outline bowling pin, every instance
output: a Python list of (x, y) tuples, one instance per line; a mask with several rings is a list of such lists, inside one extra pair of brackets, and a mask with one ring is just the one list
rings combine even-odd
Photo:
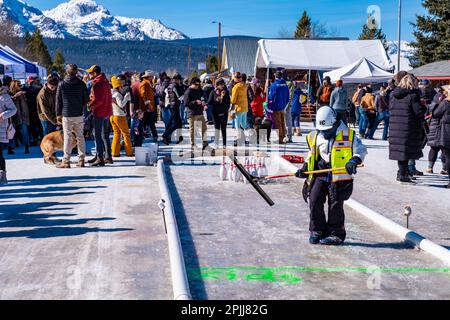
[[(248, 172), (249, 172), (249, 159), (247, 158), (245, 158), (244, 167), (245, 171)], [(246, 180), (244, 176), (241, 178), (243, 178), (243, 182), (246, 184), (248, 184), (247, 178)]]
[(262, 160), (260, 159), (258, 159), (257, 168), (257, 177), (260, 178), (261, 178), (263, 173), (262, 170)]
[(228, 172), (228, 179), (229, 181), (233, 181), (234, 164), (235, 163), (231, 163), (230, 168)]
[(235, 182), (239, 182), (238, 179), (239, 178), (238, 174), (238, 170), (234, 164), (233, 162), (232, 182), (233, 181)]
[(256, 156), (253, 160), (252, 167), (252, 175), (256, 177), (257, 177), (258, 174), (257, 169), (257, 159)]
[(262, 169), (262, 177), (267, 177), (269, 173), (268, 174), (268, 169), (266, 163), (266, 158), (263, 158)]
[(223, 159), (221, 164), (220, 169), (219, 175), (221, 180), (224, 181), (228, 180), (227, 179), (227, 168), (226, 164), (225, 159)]

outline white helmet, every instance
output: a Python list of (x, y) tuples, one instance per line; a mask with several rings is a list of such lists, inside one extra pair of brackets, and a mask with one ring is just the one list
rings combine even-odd
[(322, 106), (318, 111), (316, 117), (316, 126), (317, 130), (324, 131), (332, 129), (337, 120), (335, 110), (328, 106)]

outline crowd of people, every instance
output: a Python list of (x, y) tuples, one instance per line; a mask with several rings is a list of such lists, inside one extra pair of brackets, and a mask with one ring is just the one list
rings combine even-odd
[[(44, 137), (61, 129), (64, 136), (64, 158), (55, 162), (57, 168), (71, 168), (72, 139), (76, 139), (78, 154), (77, 167), (85, 167), (86, 139), (95, 139), (95, 155), (88, 163), (95, 167), (114, 163), (114, 158), (120, 156), (122, 149), (128, 157), (134, 156), (134, 147), (141, 147), (147, 137), (164, 144), (181, 143), (184, 139), (180, 129), (188, 126), (191, 149), (197, 149), (196, 132), (201, 131), (203, 149), (208, 148), (207, 125), (215, 125), (214, 145), (227, 147), (227, 129), (229, 122), (236, 131), (235, 146), (249, 144), (253, 133), (259, 144), (261, 128), (268, 131), (266, 139), (270, 142), (270, 132), (274, 129), (278, 130), (279, 144), (291, 143), (294, 135), (301, 136), (300, 121), (303, 107), (308, 97), (318, 107), (329, 106), (335, 111), (338, 120), (357, 127), (360, 139), (373, 139), (378, 127), (383, 123), (382, 139), (390, 142), (390, 159), (398, 161), (399, 170), (397, 180), (411, 184), (417, 175), (424, 175), (415, 168), (415, 161), (423, 157), (423, 149), (428, 141), (430, 148), (428, 173), (432, 173), (440, 151), (443, 164), (442, 174), (448, 174), (450, 142), (449, 133), (449, 87), (433, 89), (428, 81), (419, 82), (414, 76), (405, 72), (399, 72), (390, 82), (383, 84), (376, 92), (371, 84), (360, 84), (352, 97), (341, 79), (334, 84), (327, 76), (315, 94), (305, 92), (305, 78), (298, 74), (289, 79), (284, 70), (277, 70), (269, 83), (262, 83), (257, 77), (250, 78), (237, 71), (229, 82), (221, 78), (201, 80), (195, 77), (188, 81), (178, 73), (170, 77), (164, 72), (157, 74), (148, 70), (142, 73), (124, 73), (107, 78), (97, 64), (83, 71), (72, 64), (66, 66), (66, 76), (60, 77), (55, 72), (48, 76), (46, 83), (42, 85), (37, 77), (29, 77), (25, 85), (15, 79), (4, 77), (0, 90), (0, 142), (2, 146), (0, 154), (1, 183), (6, 183), (6, 170), (3, 149), (14, 155), (16, 146), (23, 145), (25, 154), (30, 153), (30, 147), (38, 146)], [(156, 124), (161, 119), (164, 124), (164, 133), (159, 138)], [(56, 157), (44, 160), (51, 165)], [(114, 137), (110, 141), (111, 130)]]

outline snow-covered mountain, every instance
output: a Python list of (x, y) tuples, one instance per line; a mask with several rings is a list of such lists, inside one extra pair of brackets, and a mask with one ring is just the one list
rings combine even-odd
[[(405, 41), (401, 41), (401, 46), (400, 50), (401, 54), (401, 57), (410, 58), (413, 56), (415, 49), (411, 47), (409, 42)], [(398, 41), (389, 41), (387, 42), (388, 46), (388, 54), (391, 55), (396, 55), (398, 51)]]
[(405, 41), (401, 41), (400, 52), (400, 58), (401, 56), (400, 64), (400, 68), (397, 68), (398, 60), (398, 41), (387, 41), (388, 49), (387, 51), (390, 58), (396, 67), (395, 71), (396, 70), (401, 70), (408, 71), (412, 69), (410, 62), (414, 53), (415, 49), (411, 47), (409, 42)]
[(73, 0), (59, 5), (52, 10), (42, 11), (27, 4), (21, 0), (0, 0), (0, 22), (7, 20), (12, 21), (15, 25), (16, 33), (22, 35), (26, 30), (31, 32), (38, 28), (40, 29), (44, 37), (51, 38), (68, 38), (91, 39), (114, 40), (143, 40), (148, 39), (171, 40), (186, 39), (188, 37), (182, 33), (166, 26), (158, 20), (152, 19), (144, 19), (120, 17), (115, 17), (104, 7), (98, 4), (93, 0)]

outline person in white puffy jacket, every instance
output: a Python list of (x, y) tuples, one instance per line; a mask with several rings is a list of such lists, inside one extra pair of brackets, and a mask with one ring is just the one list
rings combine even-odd
[(9, 91), (7, 87), (4, 87), (2, 82), (0, 79), (0, 185), (4, 185), (7, 184), (6, 169), (6, 164), (5, 160), (3, 156), (3, 146), (9, 143), (8, 133), (8, 129), (9, 123), (8, 119), (15, 115), (17, 111), (17, 109), (9, 94)]
[(122, 135), (125, 147), (126, 155), (130, 157), (133, 157), (133, 152), (129, 128), (127, 121), (125, 108), (126, 110), (127, 103), (131, 101), (130, 93), (128, 93), (124, 96), (120, 93), (120, 89), (124, 83), (115, 76), (113, 76), (111, 80), (112, 88), (112, 98), (113, 116), (110, 117), (110, 121), (113, 129), (114, 135), (112, 145), (112, 157), (120, 157), (120, 153), (121, 147), (120, 143)]

